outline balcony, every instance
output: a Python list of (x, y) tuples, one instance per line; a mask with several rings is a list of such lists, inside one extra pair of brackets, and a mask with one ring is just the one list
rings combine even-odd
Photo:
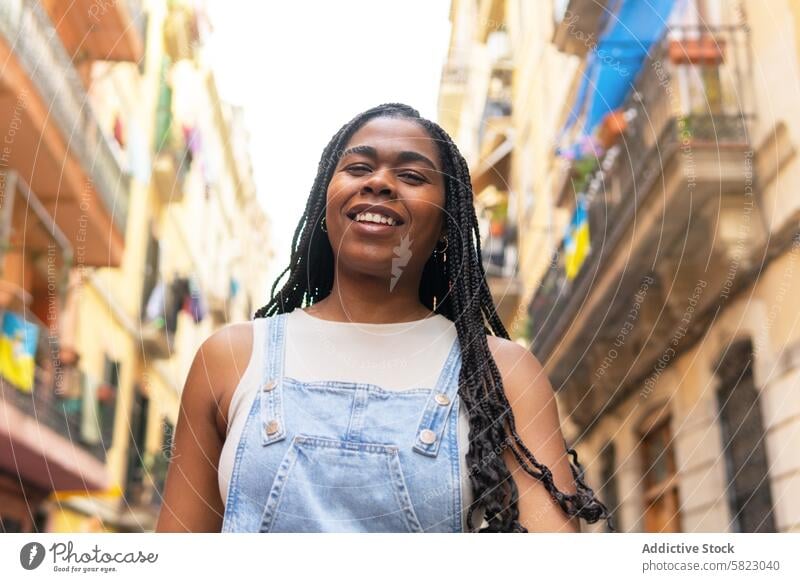
[(172, 334), (164, 327), (162, 322), (147, 321), (143, 322), (140, 330), (142, 350), (145, 356), (151, 359), (167, 359), (171, 357), (173, 351), (172, 340)]
[(558, 50), (565, 53), (582, 57), (596, 44), (599, 31), (603, 22), (608, 18), (608, 0), (569, 0), (563, 15), (556, 15), (557, 20), (555, 26), (552, 42)]
[(84, 437), (83, 424), (97, 422), (94, 418), (84, 419), (83, 387), (76, 369), (65, 366), (55, 367), (47, 357), (42, 355), (57, 352), (58, 338), (50, 335), (48, 329), (28, 313), (23, 318), (28, 322), (36, 322), (38, 329), (38, 345), (33, 387), (28, 391), (20, 388), (4, 377), (0, 375), (0, 467), (45, 491), (56, 490), (100, 491), (107, 487), (108, 479), (105, 467), (105, 450), (101, 442), (92, 442)]
[(145, 21), (142, 0), (72, 0), (68, 2), (61, 0), (42, 0), (41, 3), (53, 23), (68, 53), (78, 59), (139, 62), (144, 55)]
[[(0, 127), (11, 142), (3, 155), (3, 165), (25, 176), (71, 242), (80, 241), (82, 264), (89, 266), (117, 266), (121, 263), (128, 210), (128, 178), (93, 113), (87, 93), (73, 64), (48, 16), (38, 3), (25, 0), (5, 0), (0, 5), (0, 58), (5, 64), (0, 73)], [(58, 212), (53, 211), (58, 203)]]
[(184, 185), (188, 168), (185, 149), (178, 149), (171, 146), (167, 146), (157, 150), (153, 163), (153, 182), (160, 199), (163, 204), (182, 202), (184, 196)]
[(487, 279), (499, 316), (508, 328), (516, 317), (521, 293), (521, 284), (517, 276), (517, 239), (514, 218), (508, 216), (510, 162), (514, 143), (513, 127), (511, 117), (511, 101), (507, 91), (510, 81), (507, 69), (503, 65), (494, 67), (490, 85), (490, 93), (487, 99), (479, 129), (479, 140), (480, 148), (478, 162), (471, 172), (471, 179), (479, 221), (482, 225), (482, 253)]
[[(544, 362), (554, 386), (562, 391), (575, 423), (586, 428), (602, 410), (625, 396), (630, 388), (642, 383), (680, 324), (691, 301), (693, 314), (708, 314), (727, 299), (733, 289), (754, 272), (767, 240), (753, 203), (754, 175), (748, 127), (751, 111), (748, 90), (747, 28), (722, 27), (711, 30), (675, 28), (654, 46), (623, 109), (627, 122), (617, 144), (611, 147), (589, 175), (577, 185), (575, 194), (588, 197), (589, 252), (572, 279), (566, 276), (564, 241), (556, 252), (529, 307), (534, 331), (533, 352)], [(689, 58), (698, 37), (718, 48), (716, 57)], [(705, 316), (695, 315), (685, 336), (702, 330)], [(616, 355), (607, 366), (610, 353)]]
[(153, 163), (153, 182), (162, 204), (182, 202), (184, 194), (184, 185), (191, 161), (191, 152), (184, 136), (179, 131), (173, 113), (174, 91), (169, 80), (171, 65), (169, 60), (165, 59), (162, 63), (158, 102), (156, 110), (155, 129), (155, 157)]
[(451, 135), (457, 135), (460, 122), (461, 113), (465, 97), (469, 71), (467, 59), (461, 58), (452, 58), (443, 66), (438, 101), (438, 109), (439, 121), (443, 128)]
[(508, 329), (511, 326), (516, 316), (522, 292), (522, 286), (518, 276), (518, 255), (515, 231), (509, 224), (495, 223), (493, 230), (482, 243), (483, 264), (490, 290), (499, 316)]

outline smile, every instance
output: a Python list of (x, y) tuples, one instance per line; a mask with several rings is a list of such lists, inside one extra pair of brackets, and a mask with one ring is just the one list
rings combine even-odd
[(364, 212), (356, 215), (353, 220), (357, 222), (363, 222), (379, 224), (386, 224), (390, 226), (395, 226), (397, 221), (392, 217), (383, 215), (378, 213)]
[(392, 208), (381, 204), (373, 204), (361, 203), (353, 206), (346, 212), (346, 216), (354, 223), (352, 227), (356, 232), (365, 235), (391, 235), (398, 227), (402, 226), (405, 222), (400, 214)]

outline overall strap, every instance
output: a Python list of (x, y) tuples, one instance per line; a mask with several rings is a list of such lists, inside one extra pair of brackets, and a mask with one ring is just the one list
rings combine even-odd
[(285, 313), (269, 317), (267, 321), (266, 340), (264, 344), (264, 373), (260, 399), (260, 415), (262, 443), (265, 446), (284, 439), (286, 435), (285, 419), (283, 412), (282, 393), (283, 389), (286, 315)]
[(447, 420), (457, 395), (459, 374), (461, 366), (461, 354), (458, 337), (456, 336), (435, 387), (431, 392), (426, 402), (415, 436), (413, 450), (424, 455), (435, 457), (438, 453), (440, 443), (447, 425)]

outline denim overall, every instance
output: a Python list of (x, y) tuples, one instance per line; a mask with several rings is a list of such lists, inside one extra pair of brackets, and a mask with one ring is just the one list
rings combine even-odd
[(373, 384), (332, 381), (303, 382), (283, 375), (286, 313), (268, 317), (263, 384), (256, 390), (235, 454), (222, 527), (222, 532), (462, 532), (463, 523), (457, 426), (459, 399), (457, 394), (461, 355), (456, 337), (435, 387), (390, 391)]

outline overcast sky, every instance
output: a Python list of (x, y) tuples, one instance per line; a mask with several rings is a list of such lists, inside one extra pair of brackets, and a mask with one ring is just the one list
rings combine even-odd
[(251, 137), (251, 152), (259, 197), (272, 222), (276, 259), (269, 274), (270, 286), (278, 272), (288, 265), (291, 238), (306, 202), (322, 149), (341, 125), (362, 110), (384, 102), (399, 101), (417, 108), (422, 115), (436, 120), (436, 106), (441, 68), (446, 56), (449, 34), (449, 0), (408, 0), (401, 2), (356, 0), (281, 2), (254, 2), (250, 0), (206, 0), (214, 31), (208, 45), (208, 56), (215, 71), (221, 95), (226, 101), (244, 106)]

